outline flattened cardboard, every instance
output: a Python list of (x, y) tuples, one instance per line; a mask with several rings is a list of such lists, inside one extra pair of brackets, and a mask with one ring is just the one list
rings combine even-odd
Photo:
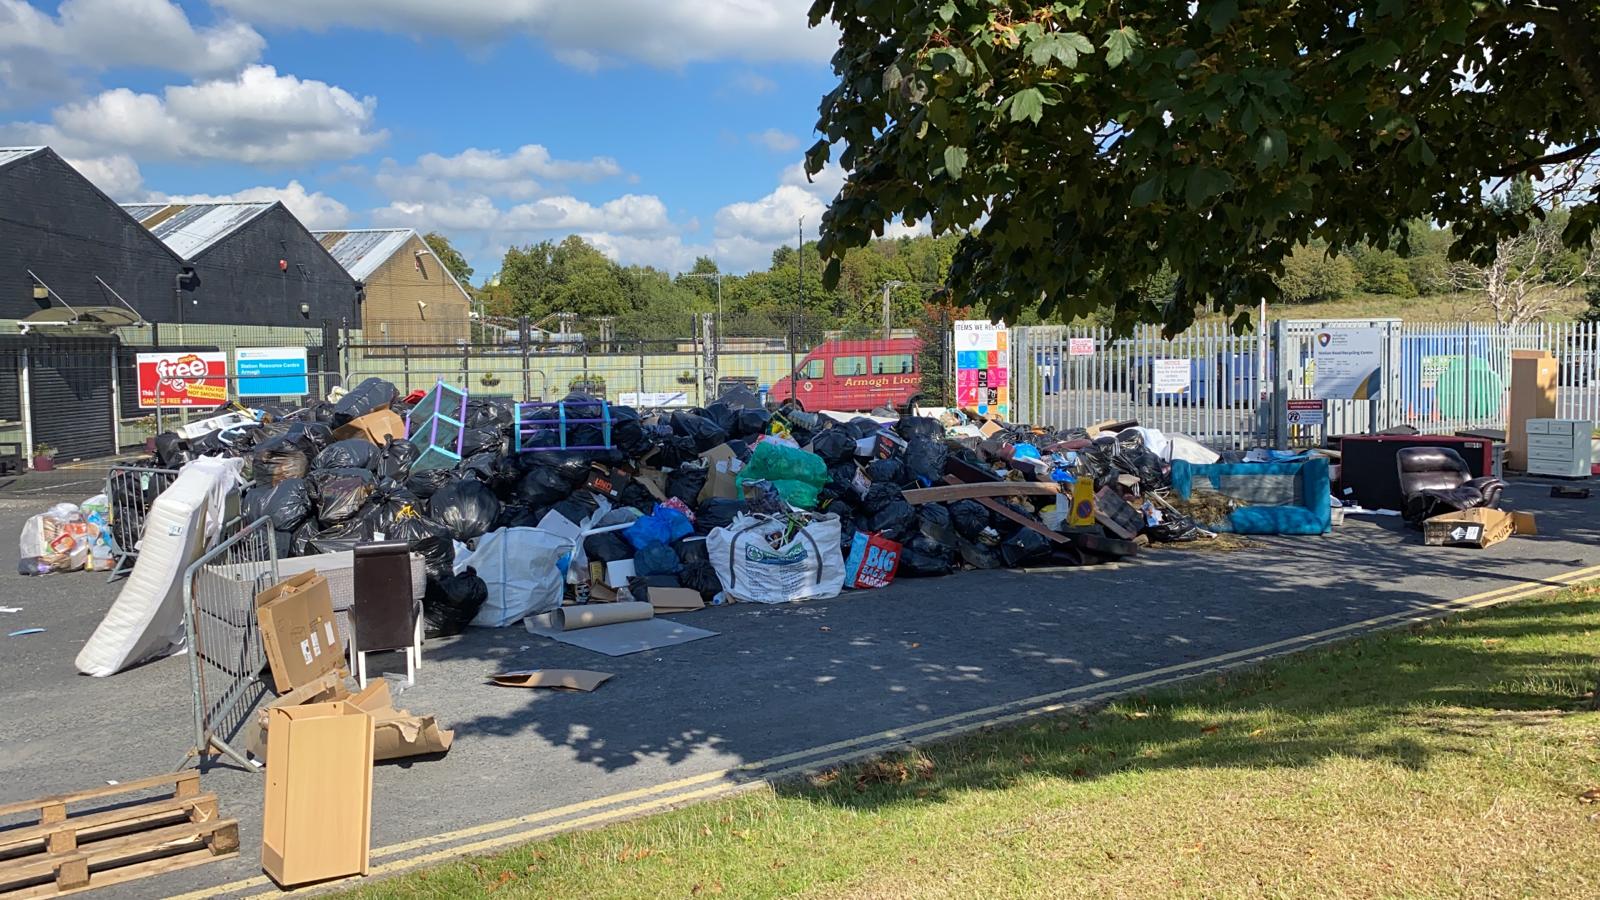
[(1514, 533), (1518, 535), (1538, 535), (1536, 516), (1531, 512), (1523, 511), (1513, 511), (1511, 514), (1513, 522)]
[(721, 444), (699, 455), (707, 463), (708, 478), (697, 499), (701, 503), (713, 498), (730, 499), (738, 499), (737, 474), (742, 468), (742, 463), (729, 445)]
[(1511, 512), (1480, 507), (1433, 517), (1424, 522), (1424, 544), (1428, 546), (1462, 546), (1485, 548), (1501, 542), (1510, 537), (1516, 528)]
[(377, 445), (383, 445), (388, 437), (404, 438), (406, 429), (404, 421), (399, 415), (386, 408), (356, 418), (334, 430), (333, 435), (336, 440), (363, 438)]
[(666, 474), (657, 469), (649, 468), (641, 468), (634, 478), (642, 484), (655, 500), (659, 502), (664, 502), (668, 499), (665, 491), (667, 480)]
[(256, 596), (256, 613), (276, 692), (285, 693), (319, 679), (325, 674), (342, 670), (344, 665), (343, 642), (336, 623), (331, 595), (326, 578), (312, 570), (285, 579)]
[(499, 686), (528, 688), (545, 688), (572, 691), (591, 692), (615, 675), (609, 673), (587, 670), (542, 669), (528, 671), (500, 673), (491, 676), (491, 681)]
[(372, 715), (374, 726), (374, 761), (378, 761), (448, 752), (453, 742), (454, 731), (440, 729), (434, 716), (417, 716), (406, 710), (395, 708), (387, 680), (379, 679), (349, 700), (352, 704)]
[(982, 423), (978, 428), (981, 436), (986, 439), (991, 438), (1005, 430), (1002, 426), (995, 421), (991, 420)]
[(1037, 496), (1055, 496), (1061, 493), (1062, 487), (1056, 482), (1020, 482), (1002, 481), (940, 486), (903, 491), (903, 497), (908, 504), (915, 505), (931, 502), (941, 502), (988, 497)]
[(699, 591), (687, 588), (651, 587), (647, 590), (649, 601), (657, 614), (668, 614), (685, 612), (703, 609), (705, 605)]
[(370, 843), (373, 740), (372, 716), (347, 701), (269, 709), (269, 763), (267, 767), (261, 855), (262, 869), (282, 887), (367, 873)]

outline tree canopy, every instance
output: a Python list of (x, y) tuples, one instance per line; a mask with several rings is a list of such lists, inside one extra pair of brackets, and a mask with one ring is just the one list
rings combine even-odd
[[(1578, 0), (1257, 0), (1024, 2), (1011, 0), (815, 0), (811, 21), (833, 20), (842, 36), (833, 64), (839, 83), (820, 103), (820, 141), (807, 153), (808, 170), (817, 174), (835, 156), (848, 177), (822, 222), (821, 250), (836, 281), (844, 251), (865, 245), (892, 220), (930, 220), (936, 234), (964, 233), (948, 275), (957, 302), (986, 306), (992, 317), (1014, 320), (1033, 307), (1046, 319), (1069, 319), (1108, 309), (1118, 326), (1153, 320), (1179, 331), (1208, 305), (1228, 313), (1282, 297), (1281, 276), (1296, 250), (1314, 243), (1337, 253), (1359, 246), (1408, 254), (1415, 220), (1446, 224), (1455, 235), (1451, 256), (1487, 266), (1501, 240), (1528, 231), (1540, 211), (1490, 202), (1497, 184), (1523, 172), (1548, 180), (1600, 151), (1600, 4)], [(1584, 187), (1568, 211), (1561, 237), (1568, 247), (1587, 246), (1600, 210), (1593, 184)], [(1385, 262), (1357, 275), (1396, 284), (1394, 266)], [(1175, 277), (1170, 293), (1146, 290), (1164, 268)]]
[(435, 231), (422, 236), (424, 241), (458, 283), (465, 287), (469, 285), (474, 269), (454, 247), (446, 236)]

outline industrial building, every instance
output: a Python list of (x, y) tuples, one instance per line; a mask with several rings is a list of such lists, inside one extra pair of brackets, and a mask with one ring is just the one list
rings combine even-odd
[(414, 229), (343, 230), (315, 232), (319, 241), (356, 281), (362, 284), (364, 298), (360, 326), (367, 343), (453, 344), (469, 339), (471, 297)]

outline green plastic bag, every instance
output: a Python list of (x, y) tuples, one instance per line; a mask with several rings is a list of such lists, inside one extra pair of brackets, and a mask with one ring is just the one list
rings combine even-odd
[(815, 509), (818, 491), (828, 480), (827, 466), (820, 456), (807, 451), (764, 440), (756, 445), (749, 461), (739, 473), (736, 482), (742, 495), (745, 483), (764, 480), (772, 483), (783, 500), (793, 506), (804, 509)]

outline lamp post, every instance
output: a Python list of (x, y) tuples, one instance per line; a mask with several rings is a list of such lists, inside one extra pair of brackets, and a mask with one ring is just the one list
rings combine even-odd
[(883, 339), (888, 340), (892, 338), (891, 296), (893, 289), (906, 285), (929, 286), (940, 286), (932, 282), (911, 282), (899, 280), (891, 280), (884, 283), (882, 291), (882, 317)]

